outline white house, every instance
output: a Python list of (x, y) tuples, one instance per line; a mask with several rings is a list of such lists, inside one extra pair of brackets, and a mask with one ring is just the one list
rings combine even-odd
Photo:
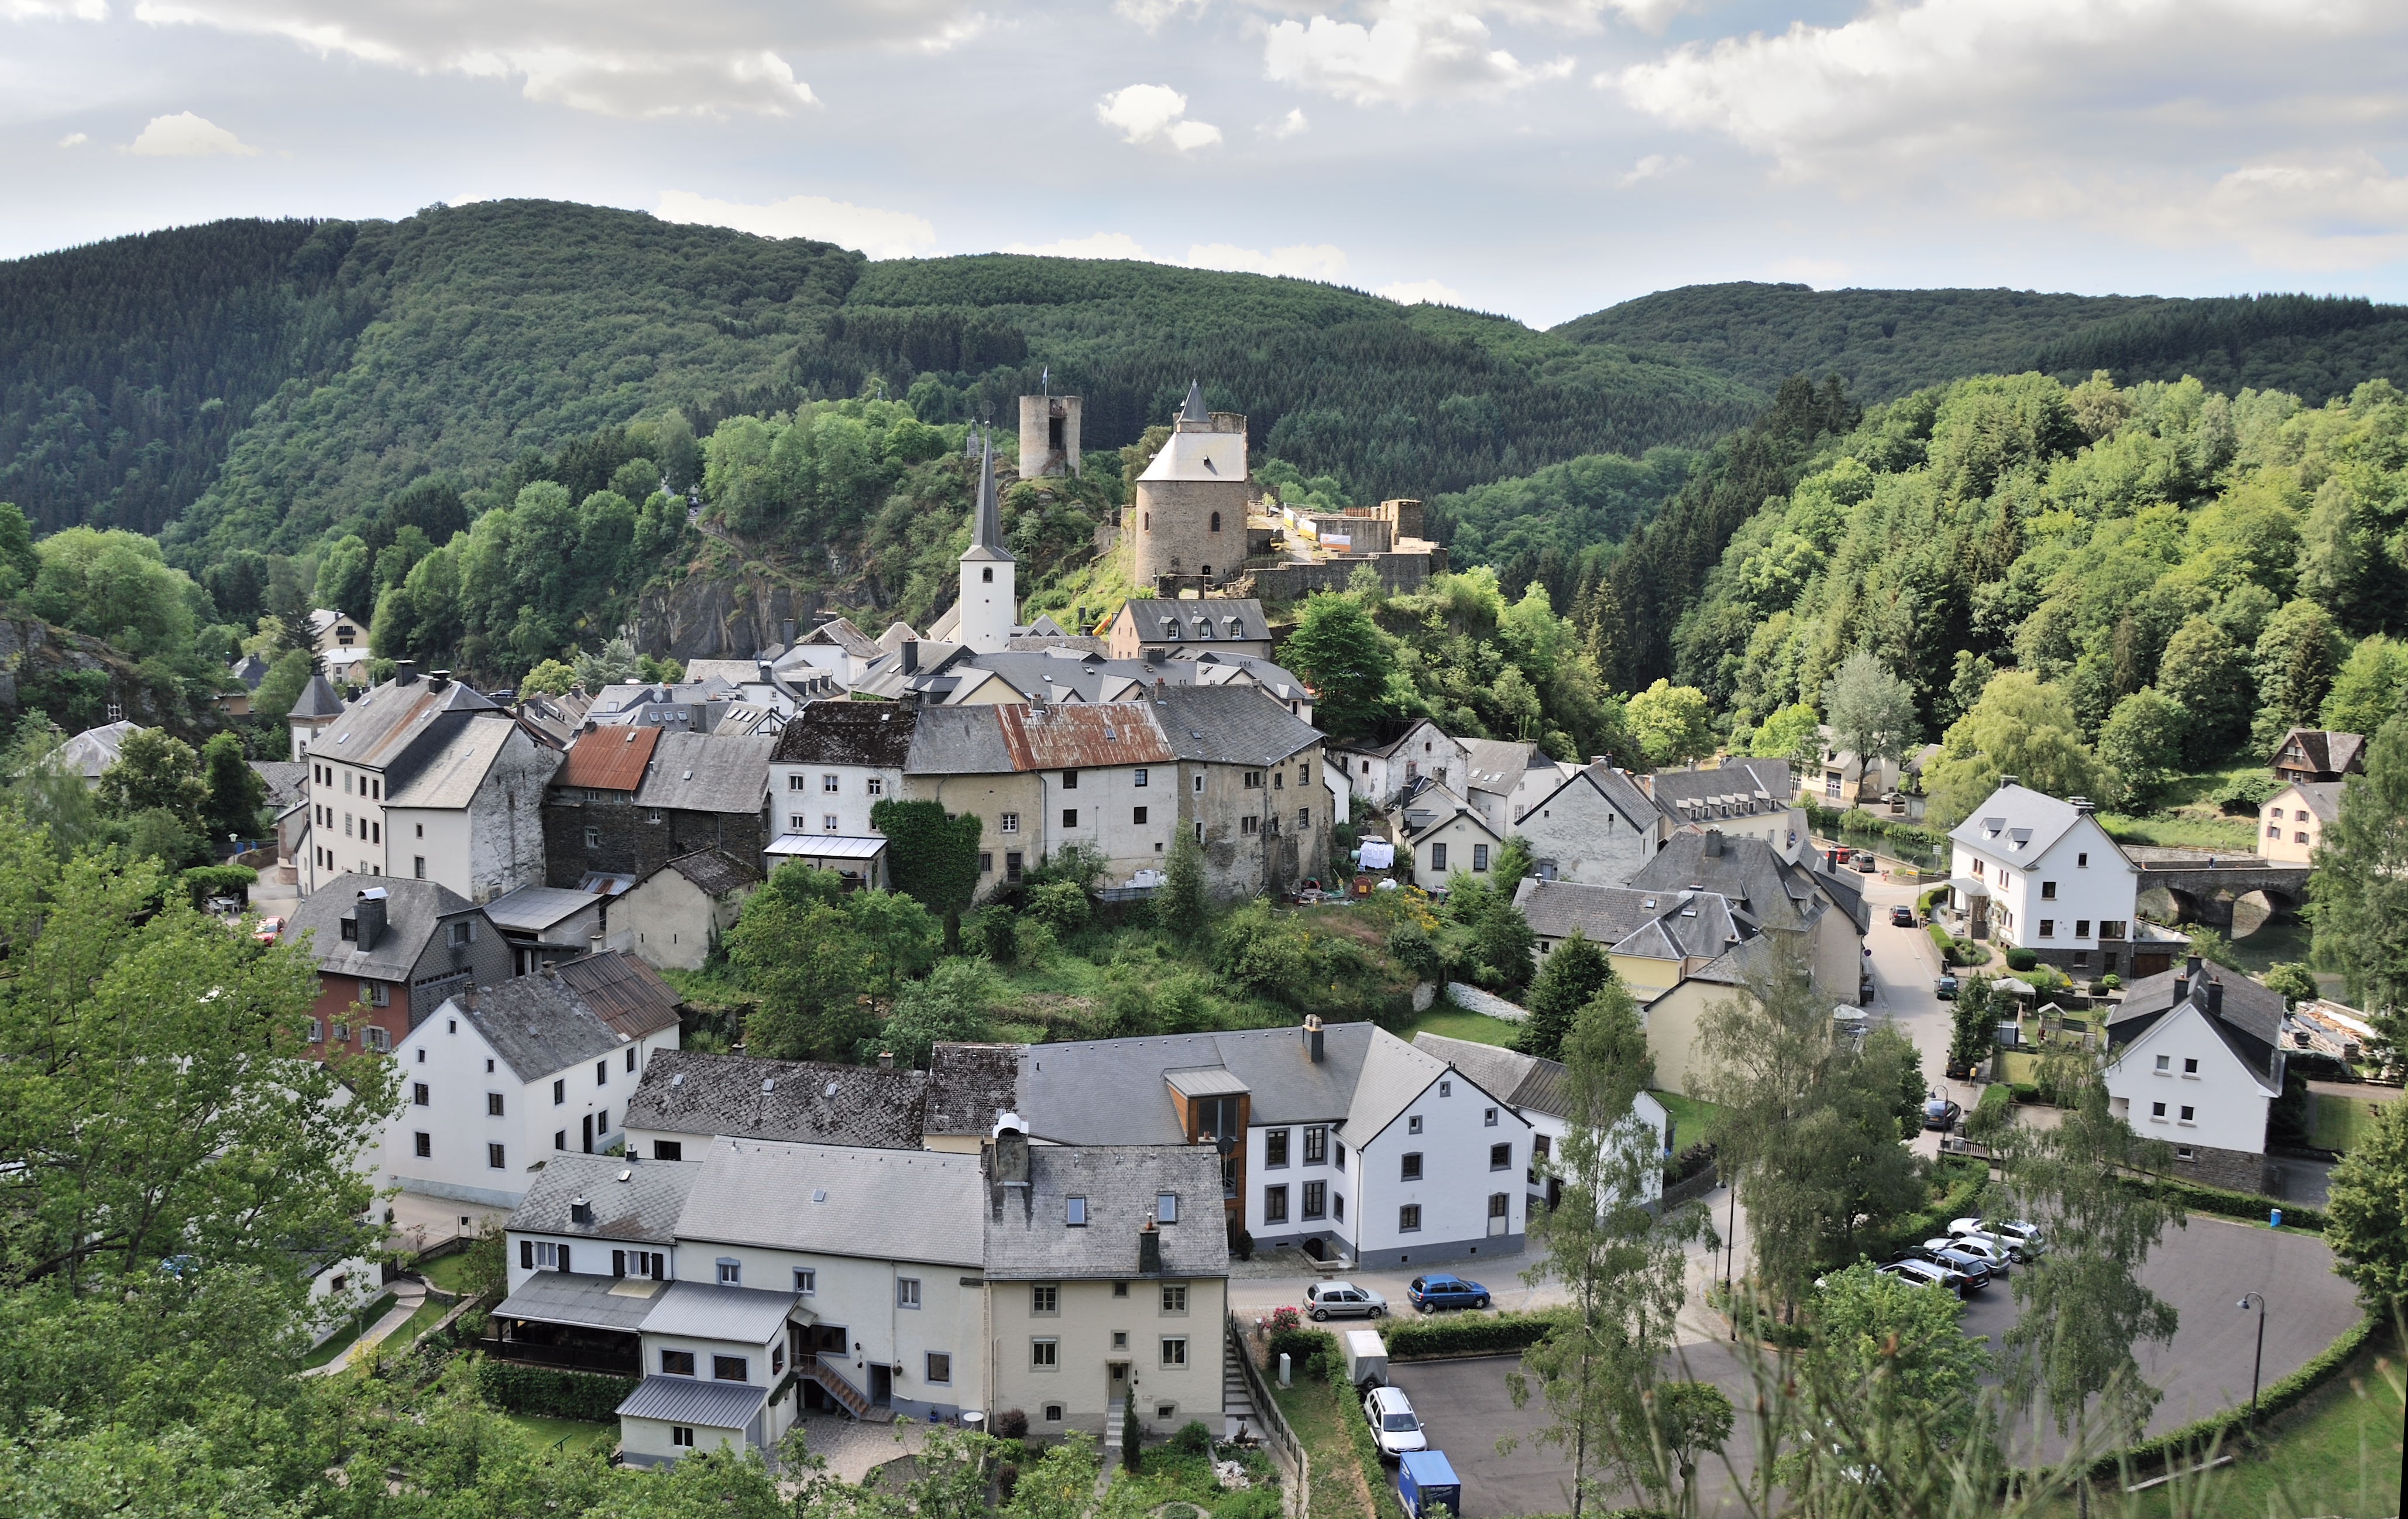
[(1486, 740), (1461, 741), (1466, 753), (1463, 781), (1466, 798), (1493, 824), (1504, 829), (1541, 798), (1555, 792), (1579, 767), (1559, 762), (1548, 758), (1536, 743)]
[(609, 947), (629, 950), (652, 966), (697, 970), (739, 916), (742, 903), (762, 881), (757, 868), (714, 848), (675, 858), (624, 893), (615, 905), (618, 918)]
[(2019, 785), (2014, 776), (2001, 776), (2000, 788), (1952, 832), (1951, 907), (1966, 916), (1970, 935), (2035, 951), (2040, 959), (2083, 976), (2128, 973), (2139, 871), (2099, 823), (2088, 801), (2058, 799)]
[(1464, 743), (1448, 736), (1429, 719), (1417, 719), (1385, 743), (1333, 744), (1329, 749), (1329, 764), (1343, 769), (1354, 794), (1363, 796), (1375, 806), (1384, 805), (1411, 782), (1426, 776), (1450, 788), (1464, 788), (1469, 758)]
[(1467, 870), (1476, 878), (1486, 875), (1506, 834), (1480, 809), (1459, 797), (1442, 784), (1432, 781), (1410, 792), (1398, 812), (1398, 845), (1412, 880), (1426, 890), (1442, 890), (1452, 870)]
[(1613, 886), (1623, 886), (1662, 848), (1674, 829), (1669, 817), (1628, 774), (1605, 763), (1594, 763), (1574, 773), (1547, 793), (1522, 807), (1506, 830), (1527, 838), (1535, 859), (1534, 871), (1542, 878)]
[(869, 814), (878, 802), (903, 796), (903, 776), (919, 709), (904, 702), (829, 701), (809, 702), (779, 734), (769, 760), (769, 785), (774, 833), (859, 838), (874, 835)]
[[(1560, 1198), (1561, 1180), (1541, 1176), (1540, 1162), (1558, 1153), (1570, 1127), (1566, 1068), (1561, 1063), (1477, 1042), (1455, 1039), (1425, 1032), (1414, 1035), (1414, 1048), (1462, 1071), (1502, 1097), (1531, 1125), (1531, 1160), (1526, 1174), (1529, 1208), (1553, 1208)], [(1654, 1094), (1642, 1091), (1635, 1098), (1630, 1121), (1652, 1135), (1652, 1148), (1658, 1156), (1669, 1156), (1677, 1139), (1665, 1108)], [(1649, 1167), (1641, 1194), (1650, 1200), (1661, 1195), (1661, 1166)]]
[(2104, 1077), (2114, 1111), (2143, 1136), (2172, 1145), (2176, 1175), (2215, 1186), (2246, 1191), (2273, 1191), (2275, 1179), (2265, 1154), (2269, 1111), (2283, 1092), (2286, 1058), (2281, 1040), (2286, 1000), (2243, 975), (2207, 964), (2195, 956), (2174, 970), (2133, 982), (2107, 1029), (2112, 1056)]
[(631, 956), (605, 955), (453, 994), (394, 1046), (404, 1104), (381, 1135), (379, 1181), (404, 1191), (496, 1206), (513, 1206), (526, 1194), (530, 1172), (561, 1154), (604, 1152), (618, 1139), (618, 1125), (652, 1051), (678, 1047), (679, 1028), (675, 993)]

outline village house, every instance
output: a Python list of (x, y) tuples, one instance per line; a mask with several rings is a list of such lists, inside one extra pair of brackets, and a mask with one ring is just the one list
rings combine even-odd
[(876, 835), (869, 815), (880, 801), (903, 797), (903, 774), (920, 708), (901, 702), (832, 701), (809, 703), (779, 735), (769, 760), (769, 788), (779, 833), (862, 839)]
[(2172, 1145), (2176, 1176), (2213, 1186), (2254, 1192), (2278, 1192), (2279, 1173), (2265, 1153), (2271, 1107), (2284, 1092), (2286, 1056), (2282, 1042), (2286, 999), (2242, 974), (2206, 963), (2194, 955), (2178, 968), (2133, 981), (2106, 1026), (2111, 1060), (2104, 1076), (2114, 1113), (2143, 1137)]
[(2361, 734), (2293, 728), (2277, 745), (2270, 766), (2280, 780), (2295, 784), (2341, 783), (2349, 775), (2363, 774), (2365, 740)]
[(1535, 743), (1481, 739), (1463, 742), (1466, 757), (1464, 768), (1465, 797), (1492, 825), (1510, 831), (1511, 822), (1543, 797), (1553, 794), (1578, 767), (1553, 760)]
[[(1460, 1070), (1485, 1090), (1497, 1093), (1531, 1125), (1530, 1163), (1525, 1174), (1528, 1211), (1550, 1210), (1559, 1203), (1563, 1187), (1559, 1178), (1541, 1176), (1541, 1165), (1558, 1154), (1570, 1124), (1571, 1100), (1564, 1063), (1486, 1044), (1421, 1032), (1412, 1040), (1414, 1048)], [(1640, 1092), (1627, 1122), (1648, 1134), (1651, 1149), (1657, 1156), (1670, 1156), (1676, 1142), (1668, 1112), (1653, 1093)], [(1662, 1167), (1648, 1166), (1641, 1189), (1642, 1199), (1651, 1201), (1662, 1194)]]
[(586, 955), (606, 942), (611, 897), (608, 892), (536, 885), (520, 888), (485, 904), (486, 914), (511, 949), (511, 975), (529, 975), (546, 961), (560, 962)]
[(548, 966), (487, 986), (464, 985), (394, 1046), (404, 1105), (383, 1129), (378, 1155), (378, 1183), (407, 1192), (493, 1206), (514, 1206), (525, 1193), (530, 1173), (559, 1153), (600, 1153), (618, 1141), (617, 1117), (635, 1094), (648, 1056), (679, 1044), (677, 996), (649, 970), (627, 957), (601, 956), (591, 962)]
[(988, 706), (919, 709), (905, 765), (905, 793), (910, 799), (938, 802), (950, 816), (972, 815), (981, 818), (979, 896), (987, 896), (998, 888), (1014, 885), (1046, 853), (1043, 782), (1033, 771), (1022, 770), (1006, 740), (997, 709)]
[(1675, 830), (1670, 818), (1627, 773), (1598, 761), (1579, 770), (1521, 811), (1504, 830), (1527, 839), (1534, 858), (1534, 873), (1541, 877), (1601, 885), (1624, 885), (1664, 846)]
[(1575, 932), (1605, 952), (1618, 978), (1642, 1003), (1674, 987), (1757, 930), (1720, 891), (1684, 889), (1672, 891), (1627, 887), (1607, 887), (1530, 877), (1518, 883), (1513, 901), (1533, 931), (1535, 962), (1540, 965)]
[(1156, 687), (1152, 714), (1178, 763), (1179, 826), (1189, 828), (1204, 850), (1208, 885), (1216, 897), (1240, 897), (1292, 890), (1308, 877), (1325, 878), (1334, 821), (1331, 790), (1325, 785), (1322, 734), (1263, 692), (1240, 687)]
[(1410, 721), (1382, 743), (1330, 743), (1330, 762), (1343, 768), (1354, 794), (1365, 798), (1375, 809), (1384, 809), (1406, 787), (1426, 776), (1443, 786), (1462, 788), (1469, 759), (1464, 744), (1446, 735), (1435, 723), (1426, 718)]
[(857, 1065), (772, 1060), (691, 1050), (668, 1050), (653, 1057), (624, 1117), (630, 1152), (667, 1161), (692, 1157), (713, 1136), (873, 1149), (920, 1149), (928, 1073), (891, 1064)]
[(545, 794), (543, 815), (546, 842), (546, 885), (578, 890), (594, 872), (626, 873), (640, 854), (640, 826), (634, 802), (664, 731), (658, 727), (630, 726), (609, 730), (584, 729), (570, 742)]
[(2022, 786), (2011, 775), (2001, 775), (2000, 787), (1951, 832), (1950, 907), (1962, 916), (1968, 935), (2033, 951), (2041, 960), (2083, 976), (2135, 974), (2131, 958), (2139, 871), (2097, 821), (2092, 805), (2083, 799), (2061, 800)]
[(1650, 862), (1633, 875), (1627, 884), (1665, 899), (1684, 891), (1719, 894), (1735, 913), (1734, 922), (1753, 924), (1756, 934), (1794, 934), (1802, 942), (1808, 968), (1816, 984), (1837, 1003), (1856, 1003), (1862, 997), (1864, 938), (1870, 920), (1857, 883), (1843, 874), (1783, 861), (1762, 838), (1728, 837), (1710, 828), (1702, 832), (1676, 832)]
[[(996, 716), (1016, 769), (1037, 776), (1046, 852), (1077, 846), (1094, 850), (1102, 858), (1109, 883), (1125, 886), (1139, 872), (1161, 870), (1180, 816), (1181, 796), (1174, 750), (1157, 721), (1157, 710), (1142, 701), (1096, 706), (1037, 704), (999, 708)], [(1261, 698), (1248, 694), (1244, 700), (1268, 707)]]
[(280, 933), (285, 942), (306, 942), (319, 972), (317, 990), (306, 1028), (308, 1054), (319, 1059), (344, 1049), (388, 1052), (453, 991), (474, 980), (497, 981), (511, 974), (508, 944), (481, 909), (439, 883), (354, 874), (335, 876), (292, 910)]
[(1207, 651), (1270, 659), (1273, 651), (1271, 632), (1260, 601), (1254, 599), (1191, 599), (1130, 598), (1111, 617), (1106, 634), (1107, 652), (1115, 659), (1140, 658), (1152, 650), (1170, 655)]
[(2260, 809), (2260, 834), (2256, 852), (2265, 860), (2310, 864), (2327, 826), (2337, 820), (2344, 783), (2337, 781), (2309, 781), (2289, 783)]
[(1476, 878), (1486, 875), (1506, 834), (1488, 817), (1440, 782), (1426, 779), (1413, 782), (1397, 809), (1395, 822), (1398, 854), (1408, 880), (1432, 891), (1444, 891), (1451, 870), (1467, 870)]
[(756, 867), (722, 850), (704, 850), (675, 858), (614, 901), (618, 926), (609, 933), (609, 948), (630, 951), (654, 968), (700, 969), (725, 933), (735, 925), (744, 901), (763, 879)]
[(1727, 758), (1713, 769), (1686, 768), (1658, 771), (1640, 778), (1641, 788), (1675, 826), (1719, 828), (1727, 836), (1761, 837), (1788, 862), (1796, 863), (1813, 846), (1805, 810), (1796, 803), (1790, 767), (1786, 760)]

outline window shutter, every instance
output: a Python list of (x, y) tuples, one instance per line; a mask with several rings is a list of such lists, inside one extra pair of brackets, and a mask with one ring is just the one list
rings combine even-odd
[(565, 1274), (570, 1271), (570, 1246), (563, 1242), (558, 1248), (558, 1269)]
[(523, 1238), (521, 1242), (521, 1265), (523, 1268), (530, 1269), (534, 1267), (534, 1256), (533, 1242)]
[(624, 1250), (612, 1250), (612, 1275), (616, 1278), (624, 1278), (626, 1274), (625, 1259), (626, 1253)]

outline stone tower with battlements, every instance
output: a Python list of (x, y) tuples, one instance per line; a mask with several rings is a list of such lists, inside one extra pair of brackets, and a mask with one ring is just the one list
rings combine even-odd
[(1245, 556), (1247, 505), (1250, 494), (1246, 417), (1240, 413), (1206, 411), (1198, 384), (1193, 383), (1186, 401), (1174, 420), (1172, 434), (1138, 480), (1130, 523), (1133, 581), (1140, 588), (1152, 588), (1161, 575), (1198, 576), (1212, 584), (1239, 574)]
[(1081, 465), (1081, 397), (1022, 396), (1020, 399), (1019, 471), (1022, 479), (1079, 475)]
[(1016, 613), (1015, 589), (1016, 561), (1003, 542), (994, 469), (991, 436), (982, 441), (977, 502), (973, 521), (973, 542), (960, 558), (960, 589), (957, 642), (982, 654), (1007, 650)]

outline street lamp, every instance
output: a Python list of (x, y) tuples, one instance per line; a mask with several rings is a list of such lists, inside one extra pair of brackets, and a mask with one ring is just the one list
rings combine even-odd
[(2249, 1421), (2249, 1427), (2253, 1434), (2258, 1410), (2259, 1378), (2262, 1368), (2263, 1337), (2265, 1324), (2266, 1302), (2261, 1294), (2253, 1291), (2245, 1293), (2236, 1307), (2244, 1313), (2250, 1309), (2254, 1300), (2258, 1315)]

